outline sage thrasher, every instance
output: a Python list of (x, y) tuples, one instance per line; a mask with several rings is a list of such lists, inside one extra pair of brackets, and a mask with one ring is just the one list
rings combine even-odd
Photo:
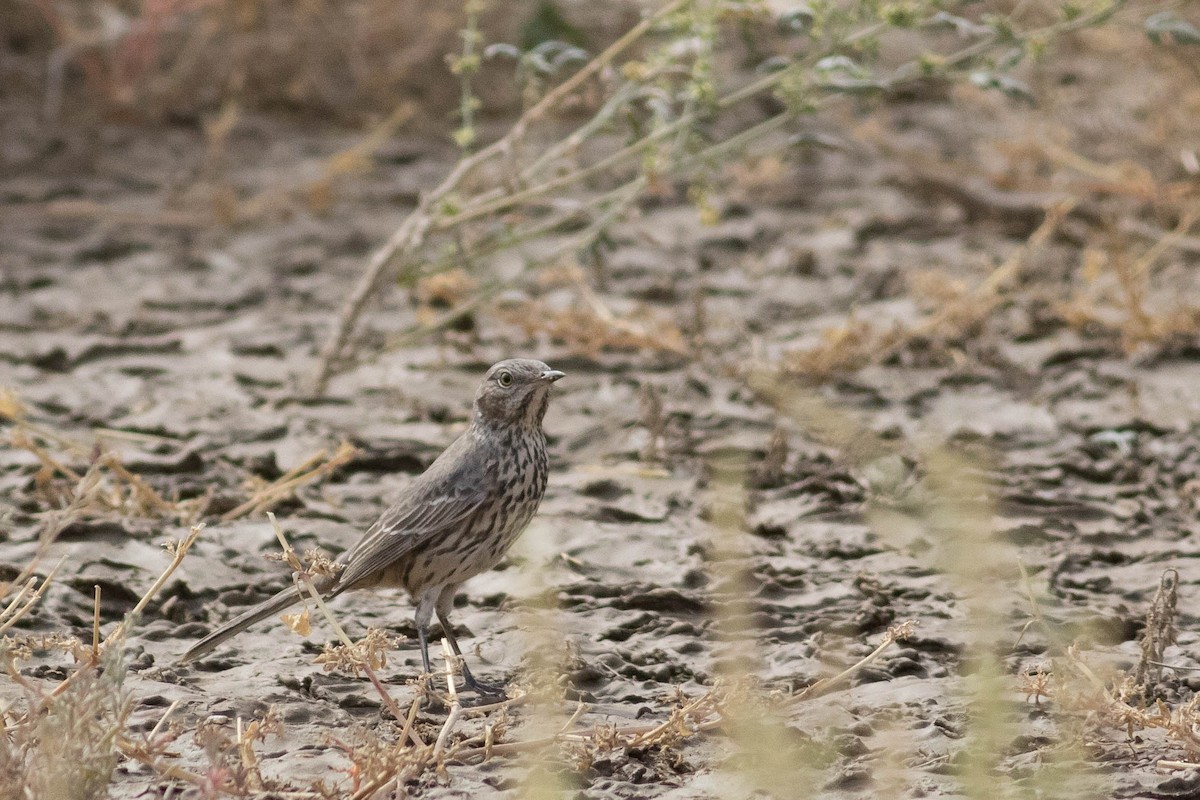
[[(509, 359), (491, 366), (476, 393), (471, 424), (426, 470), (406, 487), (403, 494), (371, 527), (359, 542), (336, 560), (342, 569), (334, 576), (316, 577), (315, 586), (328, 599), (350, 590), (377, 587), (394, 587), (406, 589), (416, 605), (415, 618), (424, 669), (429, 674), (428, 629), (434, 612), (454, 653), (462, 658), (449, 618), (456, 592), (465, 580), (495, 567), (536, 512), (546, 488), (548, 465), (542, 421), (547, 409), (551, 385), (565, 374), (537, 360)], [(255, 623), (276, 614), (302, 599), (300, 587), (293, 585), (247, 611), (202, 639), (182, 656), (179, 663), (192, 661)], [(498, 695), (502, 690), (477, 681), (463, 662), (462, 671), (466, 687), (479, 694)]]

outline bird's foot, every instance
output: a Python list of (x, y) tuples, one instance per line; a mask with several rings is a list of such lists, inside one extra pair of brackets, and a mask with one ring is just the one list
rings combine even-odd
[(428, 688), (424, 694), (423, 701), (421, 707), (423, 712), (435, 714), (440, 714), (448, 711), (449, 707), (447, 703), (448, 698), (443, 694)]
[(423, 697), (422, 710), (431, 713), (441, 713), (447, 710), (446, 697), (444, 693), (436, 689), (432, 674), (426, 673), (420, 677), (419, 685)]
[[(499, 689), (496, 693), (486, 693), (476, 692), (474, 697), (460, 695), (459, 700), (460, 705), (464, 708), (478, 708), (504, 702), (509, 699), (506, 693)], [(467, 691), (466, 686), (462, 691)]]
[(485, 705), (504, 701), (509, 699), (503, 686), (498, 684), (492, 684), (480, 681), (469, 674), (464, 679), (463, 691), (473, 692), (477, 698), (477, 705)]
[[(509, 699), (504, 690), (497, 687), (491, 687), (486, 691), (479, 688), (474, 688), (463, 685), (456, 693), (456, 702), (463, 708), (474, 708), (491, 705), (505, 701)], [(449, 698), (441, 692), (428, 691), (425, 695), (423, 705), (423, 710), (430, 713), (439, 714), (448, 711)]]

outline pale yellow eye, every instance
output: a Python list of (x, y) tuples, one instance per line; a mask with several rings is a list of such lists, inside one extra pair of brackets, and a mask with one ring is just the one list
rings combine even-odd
[(497, 374), (496, 379), (499, 385), (505, 388), (510, 387), (513, 383), (513, 377), (511, 373), (507, 371), (502, 371)]

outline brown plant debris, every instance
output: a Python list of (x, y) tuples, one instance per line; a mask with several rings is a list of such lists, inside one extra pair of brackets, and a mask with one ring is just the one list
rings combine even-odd
[(221, 516), (221, 521), (226, 522), (246, 516), (267, 511), (290, 497), (297, 488), (327, 475), (355, 458), (359, 451), (344, 440), (331, 456), (323, 449), (276, 480), (269, 483), (257, 482), (252, 484), (250, 498)]
[(1147, 700), (1153, 697), (1162, 677), (1165, 649), (1177, 641), (1176, 621), (1179, 583), (1179, 572), (1173, 569), (1168, 569), (1162, 573), (1159, 586), (1146, 617), (1144, 630), (1139, 643), (1141, 654), (1133, 675), (1133, 681)]
[(627, 316), (619, 316), (609, 310), (591, 305), (552, 311), (539, 302), (530, 302), (514, 309), (506, 309), (501, 313), (508, 321), (521, 327), (527, 336), (532, 338), (541, 334), (581, 355), (594, 356), (607, 351), (629, 352), (654, 351), (682, 354), (688, 352), (686, 338), (680, 328), (671, 321), (652, 315), (642, 308)]

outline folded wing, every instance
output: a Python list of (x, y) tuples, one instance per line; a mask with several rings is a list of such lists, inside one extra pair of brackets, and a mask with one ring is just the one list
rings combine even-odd
[(342, 591), (370, 578), (412, 550), (459, 529), (484, 508), (488, 497), (487, 484), (477, 471), (473, 477), (465, 470), (457, 470), (439, 480), (431, 481), (424, 491), (407, 491), (404, 498), (383, 513), (355, 547), (340, 560), (346, 565), (339, 577), (337, 591)]

